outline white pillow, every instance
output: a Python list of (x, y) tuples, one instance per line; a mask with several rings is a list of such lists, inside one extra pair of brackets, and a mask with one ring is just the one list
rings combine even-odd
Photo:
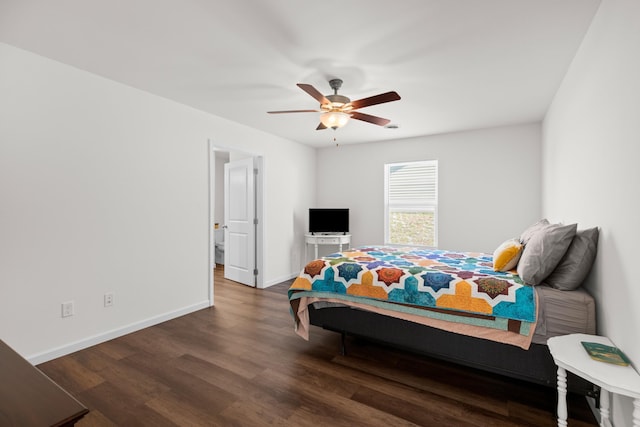
[(496, 271), (506, 272), (515, 268), (521, 256), (524, 246), (518, 239), (509, 239), (501, 244), (493, 253), (493, 269)]

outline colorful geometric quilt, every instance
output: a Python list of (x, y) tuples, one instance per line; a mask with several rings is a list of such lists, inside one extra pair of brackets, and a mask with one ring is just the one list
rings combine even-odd
[(362, 247), (345, 252), (332, 254), (308, 263), (289, 289), (289, 298), (293, 308), (296, 298), (313, 295), (348, 301), (365, 300), (374, 305), (397, 306), (399, 310), (410, 310), (421, 315), (442, 318), (458, 322), (510, 330), (526, 335), (536, 320), (536, 297), (533, 287), (525, 284), (515, 272), (497, 272), (493, 270), (493, 260), (490, 254), (409, 248), (375, 247)]

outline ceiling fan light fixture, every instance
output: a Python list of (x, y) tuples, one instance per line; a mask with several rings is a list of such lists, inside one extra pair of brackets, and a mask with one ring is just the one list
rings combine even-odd
[(324, 95), (310, 84), (298, 83), (297, 86), (308, 94), (313, 98), (320, 103), (320, 110), (301, 110), (269, 111), (270, 114), (282, 113), (320, 112), (320, 123), (315, 130), (321, 130), (329, 128), (337, 129), (346, 125), (350, 119), (358, 120), (380, 126), (385, 126), (389, 124), (390, 120), (357, 111), (365, 107), (401, 100), (400, 96), (396, 92), (392, 91), (352, 101), (347, 97), (337, 93), (342, 84), (342, 80), (338, 79), (333, 79), (328, 81), (335, 94), (328, 95)]
[(320, 119), (321, 123), (328, 128), (334, 128), (334, 129), (342, 127), (347, 124), (350, 118), (350, 115), (346, 113), (338, 111), (331, 111), (320, 114)]

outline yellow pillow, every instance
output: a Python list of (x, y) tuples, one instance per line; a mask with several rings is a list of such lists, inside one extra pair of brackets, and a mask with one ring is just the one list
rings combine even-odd
[(524, 247), (517, 239), (511, 239), (502, 243), (493, 253), (493, 269), (496, 271), (500, 271), (504, 272), (512, 270), (516, 267), (522, 253)]

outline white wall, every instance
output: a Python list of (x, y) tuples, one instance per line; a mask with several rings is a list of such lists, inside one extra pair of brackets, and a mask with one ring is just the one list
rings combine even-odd
[[(315, 199), (312, 183), (315, 178), (315, 151), (305, 146), (278, 138), (0, 43), (0, 241), (0, 338), (36, 363), (146, 325), (206, 306), (208, 297), (209, 206), (208, 141), (263, 156), (265, 165), (265, 244), (269, 249), (265, 256), (265, 281), (276, 282), (292, 274), (290, 252), (301, 249), (299, 233), (289, 221)], [(61, 319), (61, 302), (74, 300), (77, 314)], [(103, 308), (103, 293), (115, 294), (115, 306)]]
[(350, 207), (350, 226), (353, 246), (384, 243), (384, 163), (438, 159), (439, 173), (438, 247), (449, 250), (492, 252), (502, 241), (519, 235), (526, 227), (540, 219), (541, 209), (541, 167), (540, 124), (520, 125), (400, 140), (323, 148), (319, 150), (317, 158), (318, 178), (317, 183), (318, 207)]
[[(640, 233), (638, 185), (640, 181), (638, 162), (640, 155), (640, 27), (640, 3), (636, 0), (604, 0), (549, 110), (543, 126), (543, 213), (551, 218), (575, 222), (583, 227), (600, 226), (600, 236), (597, 259), (587, 286), (597, 301), (598, 332), (607, 336), (628, 355), (637, 367), (640, 363), (640, 341), (637, 336), (640, 329), (640, 288), (635, 277)], [(616, 426), (631, 425), (631, 402), (626, 399), (614, 401), (613, 413)]]

